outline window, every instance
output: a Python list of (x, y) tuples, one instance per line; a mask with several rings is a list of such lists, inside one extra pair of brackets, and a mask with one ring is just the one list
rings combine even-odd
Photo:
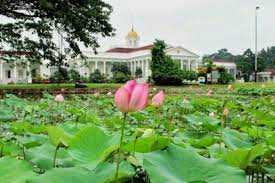
[(6, 70), (6, 78), (10, 79), (11, 77), (11, 70)]

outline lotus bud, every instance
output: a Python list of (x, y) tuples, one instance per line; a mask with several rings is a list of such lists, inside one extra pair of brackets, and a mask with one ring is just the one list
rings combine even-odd
[(57, 94), (54, 100), (57, 102), (64, 102), (64, 98), (62, 94), (58, 94), (58, 96)]
[(152, 99), (152, 104), (154, 107), (158, 107), (162, 105), (164, 101), (165, 97), (165, 95), (163, 91), (160, 91), (159, 93), (155, 95)]

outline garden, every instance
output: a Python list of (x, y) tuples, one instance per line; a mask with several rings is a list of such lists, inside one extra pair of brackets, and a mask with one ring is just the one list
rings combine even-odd
[(14, 95), (8, 94), (0, 101), (0, 182), (15, 183), (51, 183), (55, 182), (62, 183), (77, 182), (81, 183), (90, 182), (101, 183), (114, 182), (159, 183), (176, 182), (238, 183), (256, 182), (267, 183), (275, 181), (275, 100), (273, 84), (238, 84), (226, 86), (217, 85), (207, 86), (172, 87), (156, 87), (131, 81), (114, 88), (108, 88), (109, 92), (86, 95), (51, 95), (45, 92), (41, 98), (20, 98)]

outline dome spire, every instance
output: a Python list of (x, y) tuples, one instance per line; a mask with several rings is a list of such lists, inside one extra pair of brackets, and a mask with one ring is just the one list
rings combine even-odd
[(139, 40), (140, 38), (138, 34), (134, 29), (134, 25), (132, 24), (131, 28), (126, 37), (126, 40), (127, 46), (133, 48), (138, 47), (139, 43)]

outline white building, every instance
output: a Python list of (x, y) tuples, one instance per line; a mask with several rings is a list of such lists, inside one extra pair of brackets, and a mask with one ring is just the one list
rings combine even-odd
[[(126, 63), (130, 69), (133, 76), (134, 76), (137, 68), (141, 68), (142, 72), (142, 78), (147, 79), (151, 74), (150, 66), (151, 58), (151, 49), (153, 48), (153, 44), (146, 45), (144, 46), (140, 46), (140, 38), (137, 32), (132, 28), (126, 37), (126, 42), (125, 46), (121, 46), (112, 48), (104, 52), (96, 54), (92, 52), (84, 53), (88, 57), (86, 60), (76, 59), (71, 65), (79, 70), (80, 74), (88, 76), (91, 73), (98, 69), (100, 70), (100, 72), (110, 77), (112, 76), (111, 70), (114, 63)], [(191, 70), (196, 71), (200, 62), (200, 57), (196, 54), (180, 46), (169, 46), (166, 51), (167, 55), (169, 55), (175, 60), (179, 62), (181, 69), (186, 70)]]
[(236, 79), (237, 73), (237, 66), (235, 62), (234, 61), (222, 60), (214, 60), (213, 63), (213, 65), (215, 65), (219, 67), (224, 67), (227, 72), (227, 73), (231, 74), (234, 78), (235, 79)]
[[(126, 42), (125, 46), (121, 46), (112, 48), (104, 52), (96, 54), (93, 52), (86, 52), (87, 59), (78, 59), (70, 60), (69, 63), (70, 67), (78, 70), (81, 75), (87, 77), (97, 69), (99, 69), (101, 73), (106, 75), (110, 77), (113, 76), (111, 70), (114, 63), (126, 63), (134, 77), (137, 68), (141, 68), (142, 72), (142, 78), (147, 79), (151, 74), (150, 66), (151, 58), (151, 49), (153, 48), (153, 44), (142, 46), (140, 46), (140, 38), (137, 32), (132, 28), (126, 37)], [(17, 83), (21, 82), (24, 83), (28, 83), (32, 82), (32, 76), (39, 76), (46, 79), (50, 77), (50, 75), (54, 73), (56, 69), (47, 67), (47, 61), (43, 60), (41, 65), (33, 65), (27, 64), (21, 60), (9, 63), (5, 62), (6, 61), (0, 59), (0, 83)], [(170, 55), (175, 61), (179, 62), (181, 69), (186, 70), (191, 70), (196, 71), (200, 63), (200, 57), (196, 54), (180, 46), (169, 46), (166, 50), (167, 55)], [(16, 52), (13, 54), (19, 54), (24, 60), (24, 54), (28, 53), (20, 53)], [(7, 54), (0, 51), (0, 55)]]

